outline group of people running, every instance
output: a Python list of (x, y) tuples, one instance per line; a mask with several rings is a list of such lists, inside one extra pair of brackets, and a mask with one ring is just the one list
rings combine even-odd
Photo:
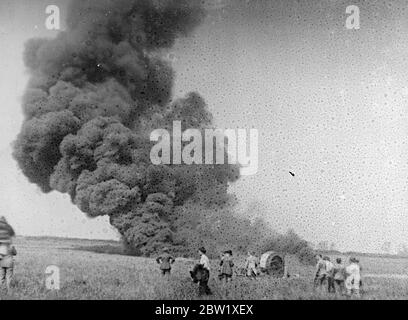
[(362, 269), (358, 259), (354, 257), (349, 258), (348, 266), (344, 265), (341, 258), (337, 258), (333, 264), (328, 256), (323, 256), (319, 253), (316, 257), (317, 261), (316, 268), (316, 272), (314, 280), (314, 285), (316, 289), (323, 291), (327, 290), (328, 293), (334, 293), (339, 295), (343, 295), (360, 297), (360, 290), (362, 285), (361, 274)]
[[(198, 251), (200, 258), (198, 262), (190, 272), (190, 275), (194, 282), (199, 283), (199, 295), (211, 295), (212, 293), (208, 285), (208, 282), (210, 278), (210, 261), (206, 253), (206, 249), (204, 247), (200, 247)], [(222, 284), (226, 284), (232, 279), (234, 272), (234, 263), (232, 250), (226, 250), (221, 255), (220, 260), (218, 277)], [(168, 248), (164, 248), (161, 255), (155, 260), (159, 263), (161, 272), (163, 276), (170, 275), (172, 265), (175, 261), (174, 257), (170, 254)], [(252, 278), (256, 278), (259, 273), (258, 270), (259, 260), (252, 252), (248, 252), (245, 264), (245, 276)]]

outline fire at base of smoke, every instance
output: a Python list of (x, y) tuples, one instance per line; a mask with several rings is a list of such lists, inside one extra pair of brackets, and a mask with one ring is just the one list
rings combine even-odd
[[(247, 129), (204, 129), (204, 139), (202, 135), (202, 130), (191, 128), (182, 132), (181, 127), (181, 121), (173, 121), (173, 128), (172, 133), (165, 129), (157, 129), (151, 132), (150, 137), (150, 141), (159, 141), (152, 148), (150, 152), (150, 159), (152, 163), (156, 165), (165, 164), (206, 164), (213, 165), (215, 160), (215, 164), (224, 164), (227, 157), (227, 164), (241, 164), (240, 175), (253, 175), (257, 173), (258, 165), (258, 129), (249, 129), (249, 143), (247, 147)], [(188, 143), (183, 146), (183, 142)], [(249, 157), (247, 150), (249, 148)]]

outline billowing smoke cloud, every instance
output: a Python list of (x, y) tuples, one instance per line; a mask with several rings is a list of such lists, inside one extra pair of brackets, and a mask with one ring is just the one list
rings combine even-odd
[(180, 227), (186, 225), (181, 219), (188, 221), (185, 215), (178, 215), (176, 208), (193, 203), (220, 206), (228, 200), (227, 190), (228, 182), (238, 179), (239, 167), (229, 165), (152, 165), (149, 155), (152, 144), (149, 140), (150, 131), (158, 127), (170, 128), (173, 120), (180, 120), (183, 128), (205, 128), (211, 126), (212, 118), (203, 99), (196, 92), (179, 99), (172, 99), (174, 71), (168, 62), (162, 58), (164, 51), (172, 46), (178, 37), (189, 35), (204, 18), (204, 12), (197, 1), (187, 0), (72, 0), (67, 19), (67, 30), (59, 33), (55, 39), (32, 39), (26, 44), (25, 63), (31, 76), (23, 101), (24, 122), (14, 146), (14, 156), (23, 172), (31, 182), (37, 184), (45, 193), (54, 190), (69, 194), (73, 203), (90, 217), (109, 215), (111, 224), (120, 232), (127, 243), (143, 254), (150, 254), (164, 245), (173, 244)]

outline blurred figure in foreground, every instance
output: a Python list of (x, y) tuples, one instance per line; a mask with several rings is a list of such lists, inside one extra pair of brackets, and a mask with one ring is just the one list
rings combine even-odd
[(14, 271), (14, 257), (17, 253), (15, 248), (12, 244), (12, 239), (15, 235), (13, 228), (8, 223), (5, 217), (1, 215), (0, 220), (0, 283), (2, 288), (6, 284), (7, 291), (9, 290)]

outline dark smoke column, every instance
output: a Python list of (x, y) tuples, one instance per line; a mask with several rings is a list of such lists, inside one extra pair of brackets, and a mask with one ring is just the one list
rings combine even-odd
[(238, 178), (238, 167), (226, 165), (202, 166), (153, 166), (149, 158), (151, 144), (148, 138), (151, 130), (157, 127), (170, 127), (173, 120), (181, 120), (184, 127), (204, 128), (210, 126), (212, 118), (203, 99), (196, 93), (190, 93), (184, 99), (172, 100), (172, 92), (174, 72), (168, 62), (160, 56), (173, 45), (177, 37), (186, 36), (204, 19), (204, 13), (198, 2), (190, 0), (149, 1), (145, 0), (73, 0), (67, 18), (67, 29), (54, 39), (32, 39), (26, 43), (25, 62), (31, 76), (23, 101), (24, 122), (14, 146), (14, 156), (23, 172), (31, 182), (36, 184), (45, 192), (56, 190), (70, 195), (73, 203), (90, 217), (107, 215), (128, 244), (143, 254), (150, 254), (165, 244), (172, 244), (178, 226), (185, 226), (175, 212), (187, 202), (221, 203), (227, 196), (227, 183)]

